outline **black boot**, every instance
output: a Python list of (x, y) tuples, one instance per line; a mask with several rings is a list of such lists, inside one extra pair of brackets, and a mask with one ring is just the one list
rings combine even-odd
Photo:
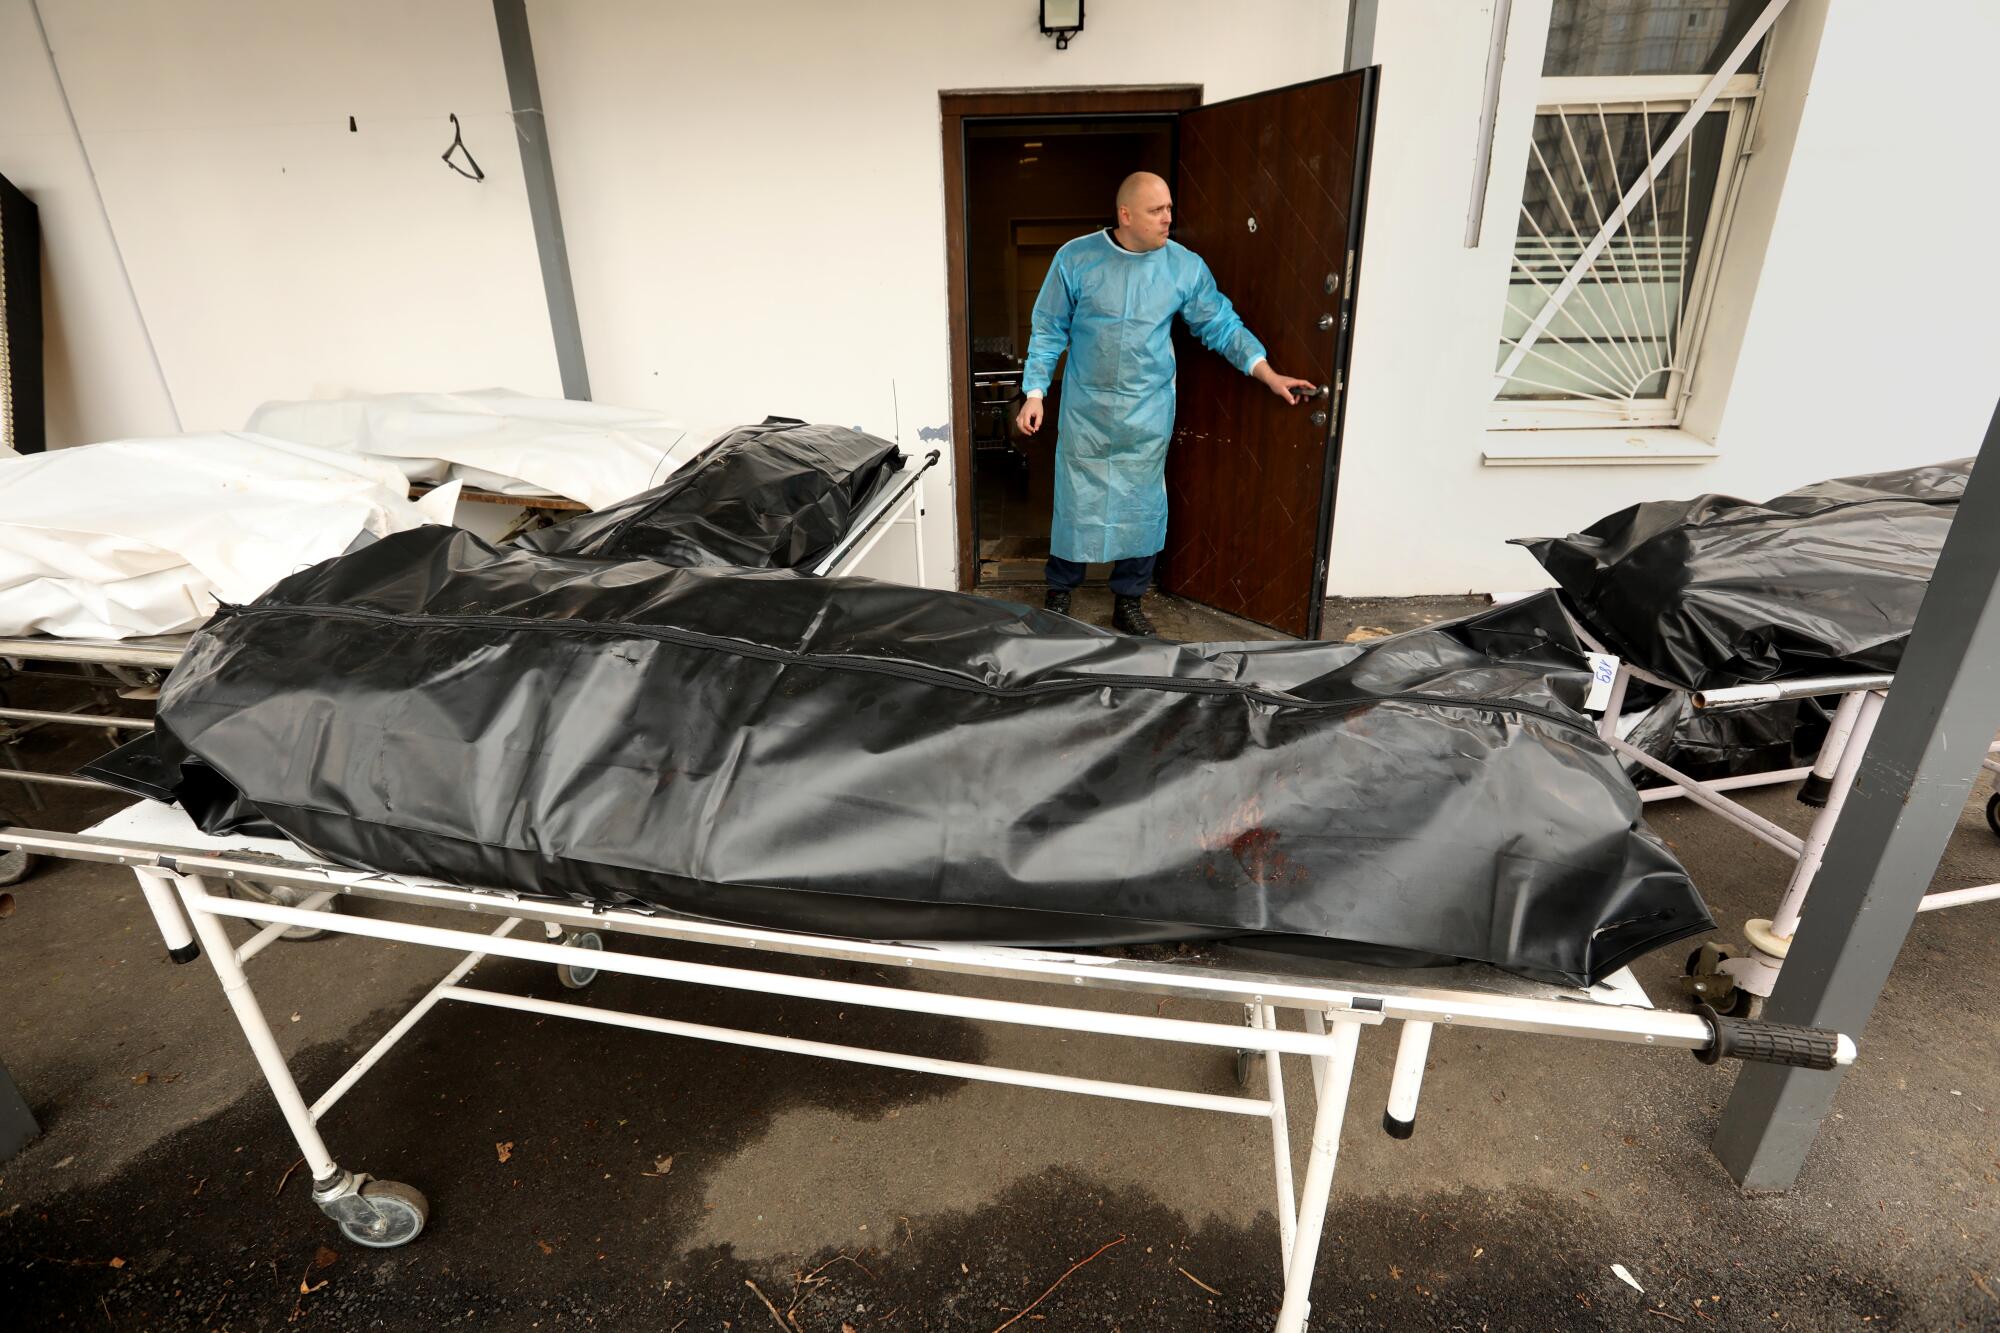
[(1049, 588), (1046, 593), (1044, 605), (1045, 609), (1065, 615), (1070, 614), (1072, 590), (1066, 589)]
[(1117, 595), (1114, 600), (1113, 628), (1128, 635), (1143, 637), (1153, 637), (1157, 634), (1142, 606), (1142, 597)]

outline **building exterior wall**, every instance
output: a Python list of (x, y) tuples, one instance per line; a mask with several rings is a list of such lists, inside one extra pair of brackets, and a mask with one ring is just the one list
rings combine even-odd
[[(262, 400), (343, 393), (501, 386), (552, 394), (560, 390), (492, 12), (488, 0), (366, 1), (273, 7), (234, 0), (42, 0), (40, 8), (79, 134), (72, 134), (27, 0), (0, 0), (0, 171), (20, 157), (39, 166), (23, 187), (57, 205), (43, 216), (50, 282), (52, 444), (173, 431), (175, 413), (185, 430), (238, 429)], [(468, 181), (438, 161), (451, 139), (452, 112), (487, 178)], [(109, 235), (115, 234), (138, 304), (127, 295)], [(102, 216), (89, 192), (85, 153), (104, 197)], [(154, 369), (137, 311), (159, 356)], [(66, 424), (52, 408), (77, 404)]]
[(1550, 2), (1515, 0), (1480, 247), (1462, 245), (1491, 9), (1443, 0), (1405, 0), (1381, 6), (1374, 56), (1384, 66), (1346, 437), (1330, 565), (1333, 593), (1390, 595), (1519, 589), (1547, 583), (1534, 562), (1505, 539), (1572, 531), (1635, 501), (1716, 491), (1760, 498), (1808, 481), (1963, 456), (1974, 450), (2000, 384), (2000, 329), (1988, 314), (2000, 300), (2000, 263), (1993, 260), (1989, 235), (2000, 188), (1978, 164), (1984, 54), (2000, 43), (2000, 9), (1971, 0), (1912, 8), (1795, 0), (1774, 31), (1767, 92), (1684, 429), (1708, 455), (1676, 464), (1488, 467), (1487, 401)]
[[(951, 454), (947, 286), (939, 91), (957, 88), (1200, 83), (1211, 101), (1338, 72), (1344, 54), (1345, 8), (1316, 0), (1092, 0), (1084, 31), (1065, 52), (1039, 33), (1032, 0), (882, 0), (863, 6), (761, 2), (702, 7), (610, 0), (584, 5), (537, 0), (529, 8), (594, 393), (608, 402), (656, 405), (700, 421), (780, 414), (851, 425)], [(952, 497), (942, 484), (930, 492), (927, 566), (935, 583), (954, 572)]]
[[(2000, 278), (1989, 237), (1996, 185), (1982, 164), (1984, 54), (2000, 45), (2000, 9), (1979, 0), (1910, 7), (1795, 0), (1774, 34), (1766, 95), (1683, 432), (1695, 460), (1620, 466), (1488, 466), (1487, 398), (1551, 0), (1515, 0), (1479, 246), (1462, 244), (1491, 18), (1491, 0), (1399, 0), (1379, 6), (1372, 51), (1383, 72), (1331, 567), (1332, 592), (1381, 595), (1502, 590), (1543, 581), (1505, 538), (1571, 530), (1629, 502), (1711, 489), (1759, 496), (1823, 476), (1917, 463), (1969, 452), (1995, 396)], [(41, 0), (56, 61), (43, 52), (29, 0), (0, 0), (0, 168), (41, 203), (48, 278), (51, 443), (236, 425), (265, 397), (496, 385), (553, 394), (558, 381), (490, 6), (485, 0), (261, 7), (242, 0)], [(1322, 76), (1341, 67), (1346, 7), (1317, 0), (1096, 0), (1069, 51), (1039, 35), (1029, 0), (885, 0), (859, 7), (760, 0), (726, 7), (533, 0), (529, 11), (595, 396), (717, 424), (779, 413), (857, 426), (950, 454), (944, 195), (937, 98), (942, 89), (1200, 83), (1211, 101)], [(926, 559), (933, 583), (951, 579), (955, 557), (949, 460), (930, 490)], [(487, 178), (476, 185), (439, 164), (454, 111)], [(73, 133), (56, 87), (59, 69), (76, 115)]]

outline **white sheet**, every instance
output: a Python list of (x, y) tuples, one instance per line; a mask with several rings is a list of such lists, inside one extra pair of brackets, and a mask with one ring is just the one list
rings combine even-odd
[(117, 638), (176, 633), (194, 629), (212, 614), (218, 600), (250, 601), (284, 575), (344, 552), (362, 532), (382, 535), (448, 519), (459, 490), (455, 485), (412, 504), (403, 474), (385, 462), (248, 434), (217, 433), (101, 443), (0, 461), (0, 637), (40, 633), (64, 637)]
[(559, 495), (597, 509), (657, 485), (720, 434), (720, 430), (688, 427), (649, 411), (571, 400), (534, 398), (500, 388), (460, 393), (405, 393), (263, 404), (252, 415), (245, 429), (284, 439), (391, 459), (415, 482), (439, 482), (453, 477), (477, 488), (510, 495)]

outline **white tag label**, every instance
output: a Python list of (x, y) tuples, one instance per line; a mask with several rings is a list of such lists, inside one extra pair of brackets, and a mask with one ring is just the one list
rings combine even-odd
[(1612, 687), (1620, 665), (1619, 659), (1613, 655), (1597, 653), (1589, 653), (1592, 678), (1584, 705), (1587, 711), (1602, 712), (1609, 704)]

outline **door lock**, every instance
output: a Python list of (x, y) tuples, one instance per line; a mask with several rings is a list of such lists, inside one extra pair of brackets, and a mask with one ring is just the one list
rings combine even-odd
[(1311, 422), (1316, 427), (1325, 427), (1328, 421), (1328, 413), (1323, 409), (1314, 411), (1311, 415)]

